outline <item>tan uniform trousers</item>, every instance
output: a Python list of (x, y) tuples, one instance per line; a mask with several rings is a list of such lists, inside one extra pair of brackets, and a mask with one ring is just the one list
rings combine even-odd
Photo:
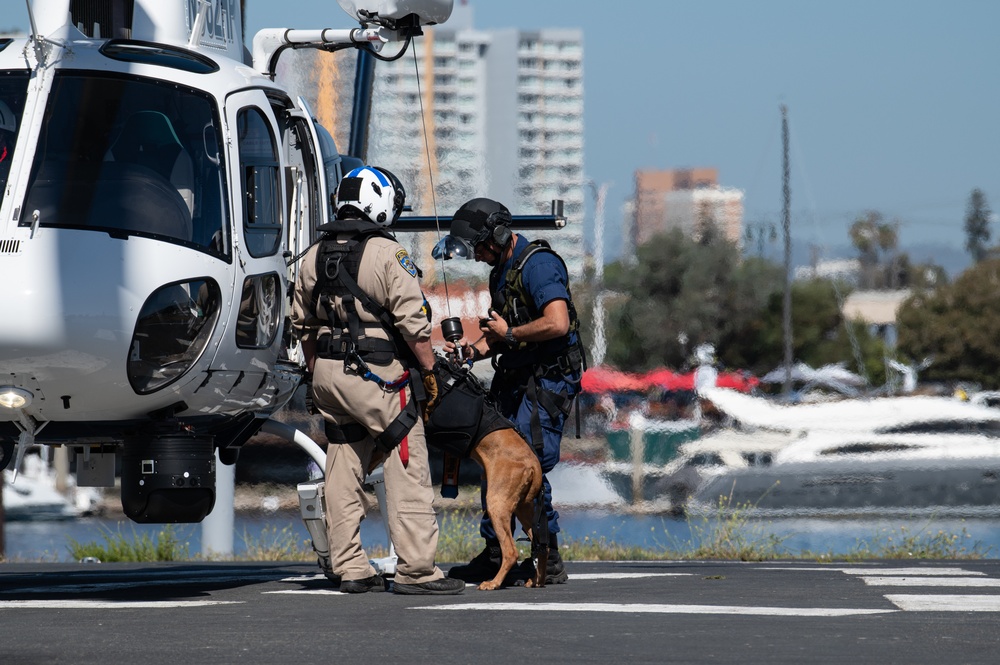
[[(375, 383), (344, 372), (344, 361), (317, 359), (313, 383), (316, 403), (324, 417), (342, 426), (357, 422), (370, 433), (360, 442), (328, 445), (325, 484), (326, 516), (333, 572), (348, 580), (362, 579), (376, 574), (361, 543), (360, 524), (365, 516), (366, 499), (362, 485), (366, 470), (375, 450), (374, 440), (401, 411), (401, 394), (407, 402), (412, 398), (409, 386), (401, 392), (385, 392)], [(391, 540), (398, 558), (395, 581), (406, 584), (420, 584), (445, 577), (434, 561), (438, 538), (438, 526), (432, 505), (433, 496), (423, 424), (420, 418), (406, 437), (409, 460), (404, 467), (400, 454), (401, 446), (397, 446), (384, 462), (386, 498), (385, 515)], [(402, 375), (402, 366), (395, 360), (389, 367), (371, 367), (380, 376), (390, 382)]]

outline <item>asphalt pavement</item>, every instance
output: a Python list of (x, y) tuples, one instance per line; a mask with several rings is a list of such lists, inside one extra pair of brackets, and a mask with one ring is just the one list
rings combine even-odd
[(537, 589), (514, 587), (484, 593), (470, 586), (459, 596), (405, 596), (389, 593), (341, 594), (310, 564), (266, 563), (44, 564), (0, 564), (0, 663), (136, 663), (142, 665), (189, 663), (329, 663), (426, 664), (477, 663), (997, 663), (1000, 637), (1000, 560), (839, 563), (781, 562), (658, 562), (568, 563), (569, 583)]

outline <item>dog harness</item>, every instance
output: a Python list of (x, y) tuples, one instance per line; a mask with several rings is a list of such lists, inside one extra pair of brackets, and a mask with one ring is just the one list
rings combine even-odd
[(467, 458), (477, 443), (488, 434), (501, 429), (515, 428), (514, 424), (502, 415), (492, 402), (482, 384), (472, 373), (468, 365), (457, 366), (439, 359), (434, 368), (439, 390), (439, 402), (425, 423), (425, 429), (428, 444), (456, 457)]

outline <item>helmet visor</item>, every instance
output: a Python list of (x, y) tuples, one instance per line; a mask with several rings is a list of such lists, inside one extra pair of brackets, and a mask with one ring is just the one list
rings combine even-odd
[(463, 238), (452, 235), (446, 235), (435, 245), (432, 251), (432, 258), (446, 260), (454, 258), (465, 259), (472, 259), (474, 256), (474, 246)]

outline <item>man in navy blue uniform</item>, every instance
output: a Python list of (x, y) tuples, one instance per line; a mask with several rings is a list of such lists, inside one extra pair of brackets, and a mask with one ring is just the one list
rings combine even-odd
[[(503, 204), (483, 197), (468, 201), (455, 212), (450, 230), (452, 245), (492, 267), (490, 278), (491, 309), (481, 323), (482, 338), (474, 342), (446, 343), (446, 353), (461, 347), (465, 358), (475, 361), (491, 356), (496, 372), (490, 389), (502, 413), (513, 421), (537, 453), (544, 474), (550, 472), (559, 461), (562, 431), (579, 386), (585, 362), (579, 336), (579, 323), (570, 292), (567, 265), (543, 240), (532, 241), (511, 231), (511, 215)], [(493, 525), (485, 511), (479, 528), (487, 546), (468, 564), (451, 568), (448, 576), (473, 583), (493, 578), (499, 570), (501, 555), (494, 529), (512, 525)], [(552, 489), (547, 477), (543, 476), (544, 509), (549, 522), (550, 546), (546, 576), (547, 584), (563, 583), (569, 579), (558, 549), (558, 513), (552, 506)], [(522, 575), (530, 573), (524, 564), (517, 571)], [(484, 509), (486, 484), (484, 479), (482, 491)]]

